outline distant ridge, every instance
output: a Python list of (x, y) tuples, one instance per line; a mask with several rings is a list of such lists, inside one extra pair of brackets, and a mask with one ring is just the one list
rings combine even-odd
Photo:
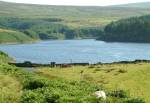
[[(73, 39), (96, 38), (103, 33), (102, 32), (101, 30), (103, 30), (105, 26), (113, 21), (116, 21), (121, 19), (130, 18), (134, 16), (140, 16), (150, 14), (150, 8), (129, 8), (105, 6), (106, 7), (90, 6), (69, 6), (41, 5), (16, 3), (6, 2), (0, 1), (0, 28), (1, 29), (0, 43), (21, 43), (40, 40), (61, 39)], [(10, 34), (10, 30), (16, 31), (14, 34), (14, 32)]]
[(113, 5), (109, 7), (127, 7), (140, 8), (150, 8), (150, 2), (142, 2), (138, 3), (132, 3), (119, 5)]

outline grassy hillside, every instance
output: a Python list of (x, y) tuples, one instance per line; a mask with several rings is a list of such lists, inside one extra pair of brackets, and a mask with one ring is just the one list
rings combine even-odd
[(47, 18), (51, 17), (56, 18), (60, 18), (64, 20), (63, 23), (67, 24), (67, 25), (75, 27), (86, 26), (101, 26), (105, 25), (111, 21), (113, 20), (117, 20), (121, 18), (125, 18), (138, 15), (137, 16), (141, 15), (148, 14), (150, 13), (149, 9), (133, 8), (129, 8), (103, 7), (93, 7), (71, 6), (58, 6), (42, 5), (38, 5), (20, 4), (4, 2), (0, 1), (0, 16), (6, 17), (14, 17), (33, 18)]
[(6, 63), (13, 60), (11, 57), (10, 57), (5, 53), (1, 51), (0, 52), (0, 63)]
[[(150, 85), (150, 76), (149, 78), (150, 72), (150, 63), (140, 63), (136, 64), (119, 64), (105, 65), (87, 66), (77, 66), (69, 68), (62, 69), (60, 68), (44, 68), (34, 71), (41, 76), (43, 76), (50, 79), (59, 79), (59, 78), (67, 80), (76, 80), (78, 81), (82, 79), (82, 80), (89, 81), (92, 83), (101, 84), (103, 84), (103, 86), (110, 90), (125, 90), (129, 92), (131, 96), (136, 97), (141, 97), (145, 98), (146, 102), (147, 103), (149, 103), (150, 101), (150, 91), (149, 93)], [(81, 70), (84, 73), (82, 74), (81, 75)], [(133, 103), (132, 101), (131, 103)], [(139, 103), (141, 103), (140, 101)]]
[(30, 42), (34, 40), (32, 39), (23, 33), (21, 32), (11, 30), (5, 29), (0, 29), (0, 43), (21, 43)]
[(9, 102), (14, 103), (19, 103), (20, 99), (19, 101), (21, 94), (21, 86), (17, 79), (14, 77), (9, 75), (3, 74), (1, 71), (0, 73), (0, 81), (1, 79), (0, 86), (1, 89), (0, 90), (1, 95), (0, 93), (0, 102), (3, 103), (11, 103)]
[(143, 2), (139, 3), (133, 3), (120, 5), (115, 5), (111, 7), (125, 7), (138, 8), (150, 8), (150, 2)]
[(1, 28), (10, 29), (18, 30), (22, 32), (27, 36), (33, 39), (45, 40), (50, 39), (73, 39), (87, 37), (85, 38), (92, 37), (97, 37), (101, 32), (100, 28), (99, 27), (95, 27), (79, 28), (75, 28), (69, 27), (64, 24), (60, 23), (61, 19), (56, 18), (38, 19), (25, 19), (21, 18), (7, 17), (8, 18), (1, 17), (0, 22), (0, 26)]
[[(2, 34), (7, 35), (1, 39), (1, 43), (5, 43), (5, 37), (9, 37), (11, 39), (7, 40), (11, 42), (19, 42), (30, 41), (30, 37), (31, 38), (35, 40), (60, 39), (72, 39), (91, 38), (95, 38), (99, 37), (102, 33), (103, 28), (108, 24), (113, 21), (119, 20), (120, 19), (134, 16), (138, 16), (145, 15), (150, 13), (150, 8), (133, 8), (111, 7), (103, 7), (81, 6), (62, 6), (42, 5), (20, 4), (0, 1), (0, 28), (13, 30), (21, 32), (23, 32), (19, 34), (23, 36), (24, 37), (17, 37), (17, 41), (15, 37), (9, 35), (6, 32)], [(19, 35), (16, 33), (12, 34), (15, 35)]]

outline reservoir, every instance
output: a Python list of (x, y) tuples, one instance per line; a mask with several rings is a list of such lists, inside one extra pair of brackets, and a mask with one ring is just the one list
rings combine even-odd
[(137, 59), (146, 59), (150, 60), (150, 44), (148, 43), (109, 43), (101, 41), (97, 41), (92, 39), (87, 39), (83, 40), (59, 40), (43, 41), (31, 44), (21, 44), (9, 45), (1, 44), (0, 46), (0, 50), (6, 52), (18, 62), (30, 61), (34, 63), (48, 63), (52, 62), (61, 63), (99, 63), (97, 62), (107, 63), (121, 61), (131, 61)]

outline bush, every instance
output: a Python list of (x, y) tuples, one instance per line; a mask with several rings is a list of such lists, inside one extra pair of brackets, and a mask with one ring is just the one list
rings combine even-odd
[(143, 100), (145, 99), (139, 98), (129, 98), (125, 100), (124, 103), (147, 103)]
[(21, 101), (19, 102), (24, 103), (46, 103), (46, 102), (43, 95), (40, 93), (29, 90), (28, 91), (24, 91), (22, 97), (21, 96)]
[(122, 98), (127, 98), (128, 97), (127, 92), (126, 92), (123, 90), (118, 90), (111, 92), (109, 95), (113, 97)]
[(48, 88), (42, 87), (44, 88), (40, 88), (33, 90), (25, 90), (21, 98), (21, 103), (59, 103), (59, 99), (60, 97), (58, 93), (54, 93), (51, 89), (52, 88)]
[(58, 103), (59, 102), (59, 98), (60, 98), (59, 94), (56, 93), (46, 92), (44, 94), (45, 99), (47, 103)]
[(121, 73), (126, 73), (127, 71), (128, 70), (119, 69), (118, 72)]
[(24, 89), (27, 89), (31, 90), (40, 88), (44, 87), (45, 84), (44, 81), (40, 80), (36, 79), (38, 80), (34, 79), (36, 80), (30, 80), (26, 81), (26, 84), (24, 84)]

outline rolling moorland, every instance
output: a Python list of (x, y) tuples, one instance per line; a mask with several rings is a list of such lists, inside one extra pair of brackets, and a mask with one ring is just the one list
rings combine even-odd
[[(0, 52), (0, 66), (0, 81), (1, 79), (0, 86), (0, 102), (5, 103), (62, 103), (117, 103), (149, 103), (149, 89), (150, 85), (148, 81), (149, 81), (149, 63), (125, 64), (98, 65), (92, 66), (93, 65), (85, 66), (74, 66), (66, 68), (57, 67), (53, 68), (48, 67), (46, 68), (38, 68), (33, 71), (26, 71), (22, 68), (19, 68), (12, 65), (7, 64), (8, 61), (13, 60), (6, 53)], [(107, 95), (107, 100), (105, 101), (102, 99), (97, 99), (93, 94), (97, 89), (104, 90)]]
[[(28, 71), (23, 68), (19, 68), (7, 63), (14, 60), (5, 53), (1, 52), (0, 53), (0, 103), (150, 103), (150, 95), (149, 91), (150, 85), (150, 69), (150, 63), (140, 62), (142, 63), (122, 64), (103, 64), (99, 65), (77, 66), (72, 66), (63, 68), (61, 67), (56, 67), (52, 68), (48, 67), (42, 67), (36, 68), (32, 71)], [(94, 38), (100, 38), (98, 39), (111, 42), (115, 41), (124, 42), (150, 42), (147, 38), (149, 38), (150, 16), (147, 14), (150, 14), (150, 9), (147, 7), (140, 7), (139, 4), (135, 7), (115, 7), (89, 7), (55, 6), (38, 5), (20, 4), (4, 2), (0, 1), (0, 43), (28, 43), (37, 41), (41, 40), (56, 39), (71, 39)], [(99, 89), (105, 91), (107, 96), (107, 100), (105, 101), (102, 99), (98, 99), (92, 94)], [(142, 39), (138, 39), (142, 36), (143, 34)], [(141, 16), (146, 15), (148, 16)]]
[[(3, 35), (3, 39), (1, 39), (0, 43), (17, 43), (32, 42), (41, 40), (56, 39), (73, 39), (94, 38), (98, 38), (102, 35), (105, 34), (103, 28), (104, 30), (105, 26), (113, 21), (115, 21), (135, 16), (140, 16), (150, 14), (150, 8), (148, 8), (145, 4), (145, 8), (142, 8), (138, 6), (134, 8), (132, 7), (114, 7), (110, 6), (106, 7), (92, 7), (84, 6), (86, 7), (78, 6), (58, 6), (42, 5), (20, 4), (0, 1), (0, 24), (1, 34), (2, 34), (7, 34), (6, 37)], [(15, 31), (16, 32), (10, 35), (11, 34), (8, 35), (8, 31), (12, 30), (10, 31)], [(22, 35), (26, 39), (22, 40)], [(21, 33), (19, 36), (17, 32)], [(7, 33), (6, 29), (8, 29)], [(7, 38), (9, 39), (4, 39)]]

